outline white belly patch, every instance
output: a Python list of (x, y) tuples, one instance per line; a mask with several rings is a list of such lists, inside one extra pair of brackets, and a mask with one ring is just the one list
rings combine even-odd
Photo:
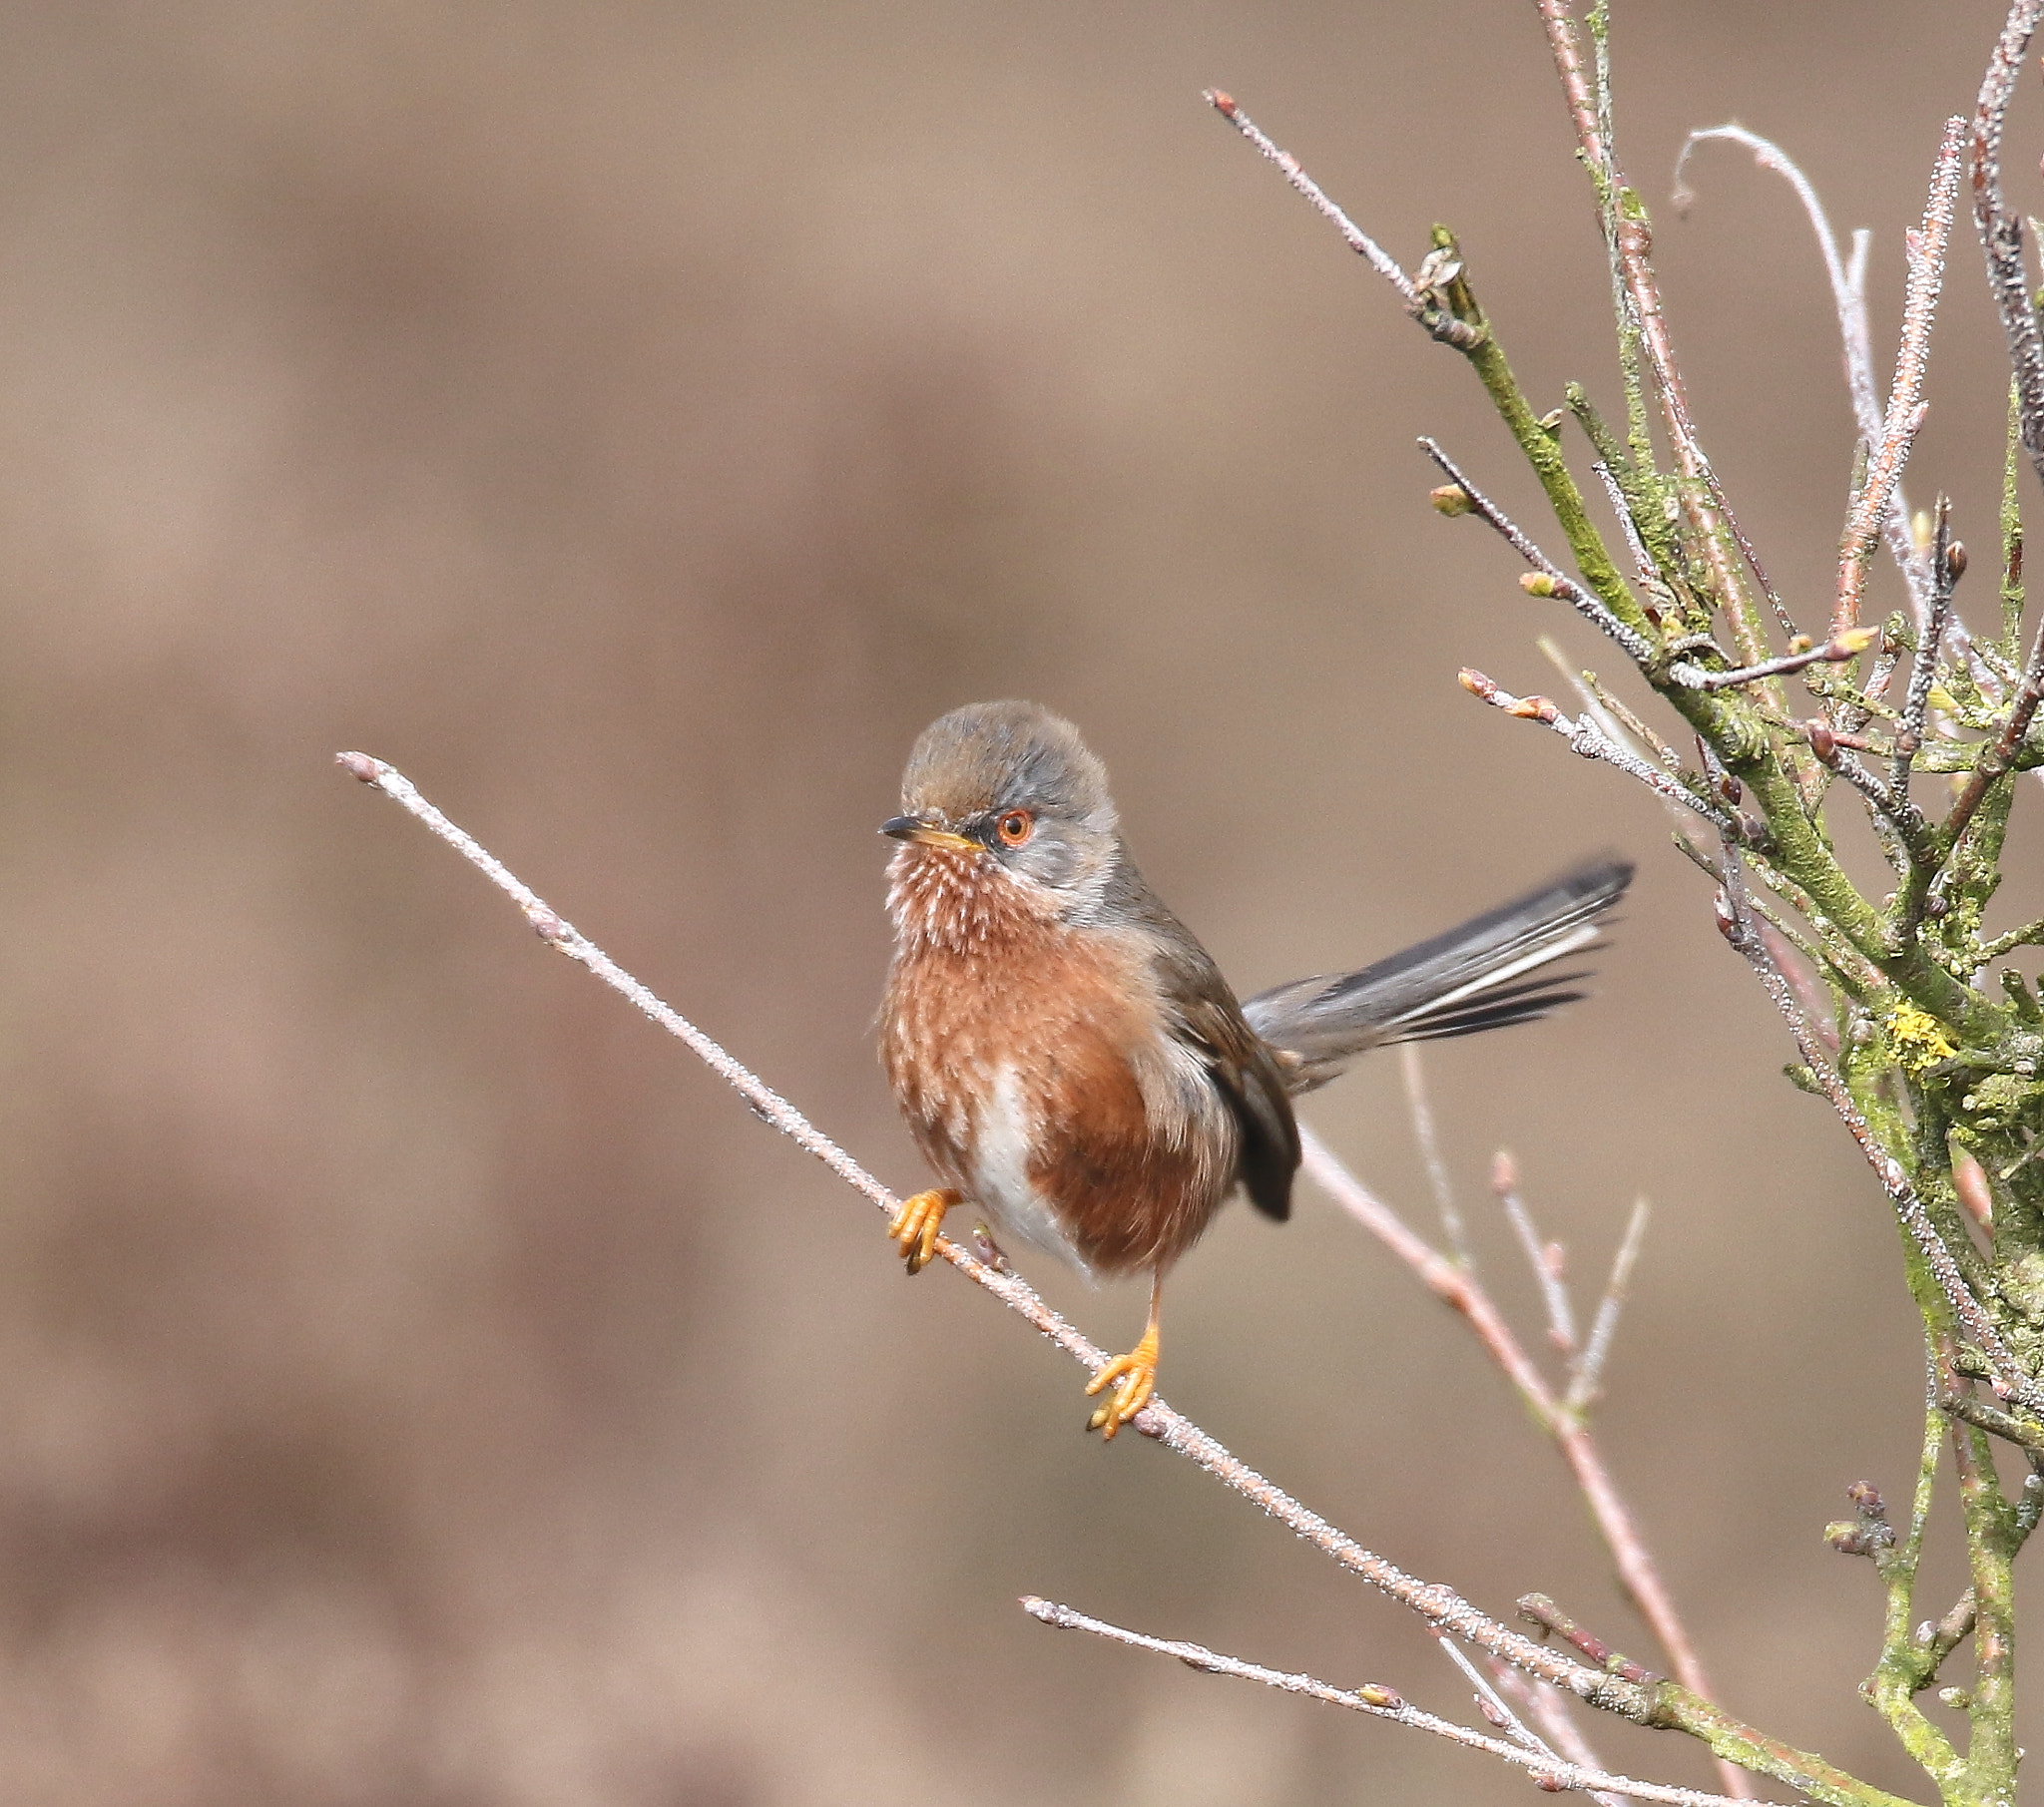
[(1035, 1125), (1013, 1067), (1004, 1067), (998, 1074), (976, 1127), (974, 1167), (971, 1177), (973, 1202), (983, 1209), (998, 1237), (1023, 1241), (1058, 1257), (1092, 1278), (1090, 1268), (1060, 1226), (1053, 1210), (1028, 1177)]

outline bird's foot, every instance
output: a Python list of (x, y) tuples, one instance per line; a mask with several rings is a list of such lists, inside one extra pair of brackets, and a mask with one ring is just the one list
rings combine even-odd
[(1090, 1398), (1113, 1386), (1112, 1396), (1094, 1411), (1086, 1428), (1101, 1431), (1104, 1441), (1111, 1441), (1121, 1427), (1133, 1421), (1154, 1397), (1158, 1362), (1158, 1339), (1154, 1326), (1132, 1351), (1109, 1362), (1096, 1373), (1085, 1391)]
[(982, 1262), (1002, 1274), (1011, 1274), (1013, 1270), (1004, 1252), (996, 1240), (990, 1227), (983, 1220), (975, 1223), (972, 1240), (975, 1253)]
[(946, 1212), (960, 1201), (962, 1195), (955, 1189), (937, 1188), (919, 1192), (904, 1201), (890, 1222), (888, 1236), (900, 1244), (907, 1271), (911, 1276), (934, 1259), (939, 1231)]

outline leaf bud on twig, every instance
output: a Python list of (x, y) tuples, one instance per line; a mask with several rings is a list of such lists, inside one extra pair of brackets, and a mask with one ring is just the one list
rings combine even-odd
[(1445, 517), (1452, 518), (1474, 513), (1474, 503), (1467, 491), (1458, 484), (1449, 483), (1436, 487), (1429, 492), (1429, 502), (1436, 512)]

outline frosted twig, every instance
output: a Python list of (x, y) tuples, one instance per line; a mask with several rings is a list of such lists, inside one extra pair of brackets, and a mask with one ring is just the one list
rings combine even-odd
[(1548, 1316), (1550, 1339), (1562, 1356), (1573, 1358), (1577, 1348), (1573, 1307), (1560, 1267), (1561, 1244), (1544, 1243), (1518, 1188), (1517, 1165), (1504, 1150), (1493, 1156), (1492, 1189), (1514, 1231), (1539, 1290)]
[(1606, 761), (1638, 779), (1665, 799), (1699, 815), (1718, 829), (1738, 828), (1710, 802), (1691, 791), (1677, 779), (1606, 735), (1587, 713), (1571, 721), (1550, 699), (1540, 696), (1519, 697), (1508, 692), (1483, 674), (1465, 667), (1458, 675), (1458, 681), (1474, 696), (1517, 717), (1539, 721), (1561, 734), (1579, 755)]
[(1563, 600), (1615, 642), (1639, 664), (1649, 664), (1657, 655), (1652, 643), (1613, 614), (1605, 604), (1564, 573), (1529, 536), (1471, 482), (1432, 437), (1421, 436), (1417, 443), (1468, 500), (1469, 506), (1549, 582), (1544, 592)]
[(1926, 728), (1930, 692), (1942, 651), (1958, 571), (1951, 553), (1948, 498), (1938, 497), (1930, 553), (1933, 587), (1931, 605), (1920, 633), (1904, 697), (1904, 707), (1893, 736), (1894, 750), (1887, 782), (1891, 797), (1906, 800), (1911, 765)]
[(1894, 375), (1878, 438), (1869, 444), (1866, 474), (1849, 512), (1843, 537), (1831, 628), (1833, 639), (1856, 626), (1872, 545), (1890, 509), (1900, 475), (1928, 407), (1921, 395), (1953, 219), (1967, 122), (1954, 117), (1945, 124), (1920, 228), (1905, 234), (1907, 273), (1903, 322)]
[(1650, 764), (1656, 762), (1670, 772), (1681, 771), (1681, 760), (1672, 747), (1597, 679), (1596, 675), (1573, 668), (1551, 636), (1541, 635), (1535, 642), (1541, 653), (1575, 692), (1586, 713), (1613, 742), (1644, 756), (1642, 749), (1651, 750)]
[(1441, 1219), (1444, 1239), (1450, 1253), (1464, 1267), (1473, 1266), (1473, 1256), (1467, 1242), (1463, 1221), (1453, 1192), (1452, 1181), (1440, 1149), (1418, 1044), (1407, 1041), (1398, 1045), (1402, 1079), (1415, 1134)]
[(1276, 144), (1240, 108), (1232, 97), (1221, 90), (1208, 90), (1205, 99), (1263, 155), (1278, 167), (1289, 185), (1335, 227), (1353, 251), (1362, 256), (1397, 291), (1409, 311), (1418, 313), (1428, 305), (1424, 296), (1403, 268), (1347, 217), (1303, 170), (1295, 159)]
[[(1601, 1770), (1603, 1765), (1557, 1694), (1501, 1665), (1492, 1664), (1492, 1676), (1502, 1693), (1517, 1703), (1521, 1716), (1536, 1728), (1545, 1741), (1568, 1761), (1585, 1770)], [(1602, 1807), (1617, 1807), (1623, 1797), (1604, 1791), (1593, 1791), (1591, 1797)]]
[[(1479, 1612), (1446, 1585), (1424, 1581), (1368, 1550), (1278, 1488), (1162, 1400), (1154, 1399), (1136, 1419), (1134, 1428), (1201, 1467), (1345, 1569), (1409, 1608), (1425, 1621), (1578, 1697), (1627, 1717), (1645, 1720), (1655, 1708), (1650, 1693), (1624, 1678), (1602, 1674)], [(544, 941), (581, 964), (684, 1043), (732, 1086), (763, 1121), (789, 1137), (884, 1212), (894, 1213), (900, 1201), (787, 1102), (579, 933), (472, 837), (450, 821), (393, 767), (364, 753), (337, 754), (341, 767), (395, 801), (459, 852), (516, 902)], [(1106, 1364), (1107, 1356), (1044, 1302), (1023, 1280), (978, 1260), (947, 1238), (938, 1238), (936, 1252), (1093, 1373)]]
[(1695, 148), (1703, 142), (1728, 141), (1748, 149), (1760, 167), (1786, 179), (1804, 209), (1823, 259), (1838, 316), (1850, 402), (1862, 438), (1870, 445), (1880, 437), (1881, 409), (1874, 382), (1865, 289), (1865, 269), (1871, 234), (1863, 228), (1854, 231), (1849, 259), (1840, 255), (1837, 237), (1814, 186), (1782, 146), (1733, 122), (1723, 126), (1691, 131), (1683, 143), (1674, 171), (1674, 204), (1685, 214), (1695, 202), (1695, 192), (1684, 182), (1684, 173)]
[(1635, 1200), (1582, 1356), (1576, 1365), (1564, 1406), (1573, 1414), (1580, 1414), (1600, 1396), (1601, 1376), (1630, 1287), (1631, 1276), (1641, 1248), (1650, 1213), (1646, 1197)]
[(1557, 1755), (1529, 1728), (1472, 1660), (1449, 1640), (1436, 1634), (1436, 1646), (1462, 1673), (1471, 1685), (1478, 1708), (1484, 1718), (1524, 1748), (1551, 1759)]
[(1909, 871), (1914, 851), (1922, 846), (1927, 825), (1920, 810), (1904, 790), (1899, 795), (1848, 751), (1838, 749), (1838, 737), (1833, 733), (1830, 748), (1817, 754), (1820, 762), (1830, 771), (1844, 779), (1864, 800), (1885, 857), (1898, 874)]
[(2044, 477), (2044, 344), (2026, 268), (2021, 219), (2005, 206), (1999, 162), (2003, 124), (2030, 41), (2044, 12), (2044, 0), (2014, 0), (1983, 79), (1971, 128), (1970, 174), (1975, 221), (1985, 256), (1989, 281), (2003, 326), (2016, 390), (2020, 437), (2035, 470)]
[(1715, 672), (1681, 662), (1671, 665), (1667, 676), (1685, 687), (1709, 691), (1738, 686), (1781, 676), (1791, 675), (1819, 663), (1841, 663), (1859, 657), (1880, 639), (1880, 629), (1862, 626), (1835, 637), (1816, 647), (1767, 660), (1755, 665)]
[(1171, 1656), (1198, 1670), (1253, 1681), (1402, 1724), (1503, 1759), (1529, 1771), (1542, 1787), (1555, 1791), (1604, 1791), (1671, 1807), (1737, 1807), (1732, 1798), (1666, 1784), (1651, 1783), (1592, 1769), (1482, 1733), (1411, 1706), (1395, 1689), (1373, 1683), (1350, 1691), (1303, 1673), (1286, 1673), (1217, 1652), (1200, 1644), (1154, 1637), (1084, 1614), (1071, 1607), (1034, 1596), (1025, 1596), (1019, 1604), (1040, 1621), (1058, 1628), (1082, 1630), (1119, 1643)]
[[(1841, 258), (1837, 239), (1815, 188), (1791, 157), (1779, 144), (1736, 124), (1690, 132), (1678, 158), (1675, 173), (1675, 204), (1685, 212), (1695, 197), (1682, 178), (1690, 156), (1699, 143), (1718, 140), (1736, 143), (1752, 152), (1758, 166), (1785, 178), (1804, 209), (1823, 259), (1838, 317), (1848, 395), (1860, 440), (1870, 448), (1881, 439), (1882, 412), (1874, 381), (1865, 281), (1871, 233), (1864, 228), (1854, 229), (1849, 256)], [(1919, 631), (1928, 617), (1930, 580), (1910, 534), (1906, 498), (1898, 479), (1880, 527), (1884, 541), (1908, 588), (1914, 618)]]
[(1654, 559), (1644, 541), (1632, 511), (1632, 504), (1611, 466), (1602, 459), (1592, 461), (1592, 469), (1605, 491), (1633, 561), (1636, 574), (1644, 586), (1659, 582)]

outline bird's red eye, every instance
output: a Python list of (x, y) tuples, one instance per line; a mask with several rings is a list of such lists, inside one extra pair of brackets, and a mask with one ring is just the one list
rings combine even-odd
[(1029, 839), (1033, 830), (1033, 816), (1029, 811), (1019, 809), (1007, 812), (1000, 817), (996, 825), (996, 831), (1001, 841), (1009, 846), (1020, 846)]

